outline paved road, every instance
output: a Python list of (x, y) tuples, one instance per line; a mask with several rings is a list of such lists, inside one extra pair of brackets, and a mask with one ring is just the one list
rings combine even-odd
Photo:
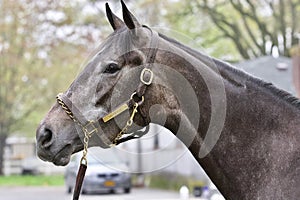
[[(72, 199), (71, 195), (67, 194), (64, 187), (0, 187), (0, 199), (7, 200), (70, 200)], [(180, 199), (178, 193), (169, 191), (158, 190), (143, 188), (134, 188), (130, 194), (109, 194), (87, 195), (82, 195), (80, 200), (110, 200), (137, 200), (141, 199), (146, 200), (176, 200)]]

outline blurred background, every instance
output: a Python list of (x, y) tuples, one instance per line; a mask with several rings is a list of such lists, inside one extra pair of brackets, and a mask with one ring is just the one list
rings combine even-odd
[[(114, 12), (121, 16), (120, 2), (116, 0), (107, 1), (97, 0), (75, 0), (71, 1), (61, 0), (0, 0), (0, 188), (23, 186), (23, 185), (65, 187), (64, 178), (66, 168), (60, 167), (55, 167), (51, 164), (42, 162), (36, 158), (35, 141), (35, 130), (39, 122), (54, 102), (57, 93), (65, 91), (82, 68), (83, 64), (91, 53), (112, 31), (105, 16), (104, 3), (109, 2)], [(168, 29), (185, 36), (176, 38), (189, 46), (205, 52), (212, 56), (226, 61), (250, 73), (273, 83), (277, 86), (299, 97), (300, 93), (300, 50), (299, 46), (300, 32), (300, 0), (196, 0), (192, 1), (186, 0), (127, 0), (126, 3), (141, 22), (157, 30)], [(131, 158), (123, 156), (123, 160), (131, 171), (140, 170), (147, 171), (146, 167), (151, 166), (154, 172), (141, 174), (132, 174), (132, 185), (164, 189), (178, 192), (185, 185), (189, 195), (209, 199), (201, 194), (207, 190), (215, 191), (206, 175), (193, 159), (184, 146), (167, 131), (155, 126), (152, 131), (153, 136), (141, 142), (134, 141), (120, 147), (121, 151), (156, 152), (160, 153), (160, 159), (154, 157), (146, 160), (140, 157)], [(159, 160), (172, 156), (176, 157), (176, 162), (169, 162), (159, 165)], [(163, 141), (173, 141), (166, 149)], [(180, 34), (171, 34), (172, 38)]]

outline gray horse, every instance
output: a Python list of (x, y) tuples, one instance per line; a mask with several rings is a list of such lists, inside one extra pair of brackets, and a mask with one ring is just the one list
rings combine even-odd
[(123, 21), (114, 15), (106, 3), (108, 19), (114, 31), (102, 44), (96, 54), (66, 92), (58, 97), (58, 101), (47, 114), (38, 127), (36, 135), (38, 155), (43, 160), (52, 162), (57, 165), (68, 165), (71, 154), (82, 150), (84, 134), (90, 138), (89, 146), (99, 146), (106, 148), (124, 141), (140, 137), (142, 135), (131, 134), (144, 127), (148, 126), (150, 122), (162, 125), (176, 135), (187, 147), (226, 199), (263, 199), (299, 199), (300, 195), (300, 104), (298, 99), (270, 84), (237, 70), (228, 64), (200, 53), (162, 34), (157, 33), (146, 26), (142, 26), (122, 1)]

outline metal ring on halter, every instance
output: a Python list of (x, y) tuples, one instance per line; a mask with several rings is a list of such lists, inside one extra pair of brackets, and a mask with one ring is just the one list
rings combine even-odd
[(143, 103), (144, 101), (144, 96), (141, 97), (141, 101), (137, 102), (135, 102), (134, 97), (137, 93), (138, 92), (134, 92), (131, 96), (130, 99), (134, 101), (134, 102), (139, 104), (139, 105)]
[[(148, 85), (150, 85), (152, 83), (153, 79), (153, 72), (148, 68), (144, 68), (141, 73), (140, 76), (140, 80), (143, 84)], [(150, 74), (150, 76), (149, 80), (145, 80), (144, 77), (146, 73), (146, 72)]]

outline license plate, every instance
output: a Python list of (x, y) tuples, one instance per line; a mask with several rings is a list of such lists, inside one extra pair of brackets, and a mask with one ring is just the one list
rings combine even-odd
[(108, 187), (112, 187), (116, 185), (114, 181), (105, 181), (104, 184), (104, 186)]

